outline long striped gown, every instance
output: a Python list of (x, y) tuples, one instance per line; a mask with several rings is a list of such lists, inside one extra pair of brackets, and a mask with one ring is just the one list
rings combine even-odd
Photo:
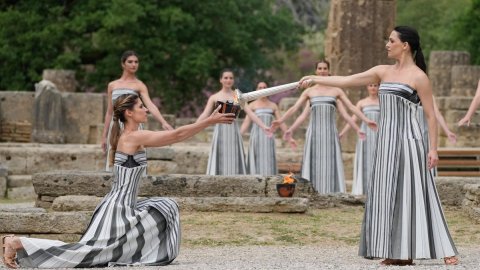
[[(354, 176), (352, 188), (352, 194), (357, 195), (361, 195), (366, 194), (368, 187), (368, 182), (371, 178), (372, 169), (374, 153), (376, 147), (377, 139), (377, 132), (371, 129), (362, 121), (361, 130), (366, 133), (366, 139), (364, 140), (358, 139), (356, 147), (355, 159), (354, 164)], [(376, 122), (378, 122), (380, 110), (378, 105), (371, 105), (363, 107), (362, 111), (366, 117)]]
[(237, 119), (231, 124), (216, 124), (214, 128), (212, 143), (207, 166), (207, 175), (242, 175), (246, 174), (246, 167), (243, 142), (237, 122)]
[[(257, 124), (253, 123), (250, 135), (249, 150), (247, 158), (247, 163), (249, 174), (256, 175), (275, 175), (278, 173), (276, 159), (276, 154), (275, 141), (274, 137), (268, 137), (262, 129)], [(270, 126), (274, 119), (273, 110), (269, 108), (257, 108), (255, 113), (266, 126)]]
[(417, 116), (418, 105), (420, 101), (416, 91), (407, 85), (399, 83), (381, 83), (379, 90), (380, 108), (380, 115), (377, 147), (374, 160), (372, 179), (367, 196), (364, 219), (362, 227), (359, 252), (359, 256), (398, 259), (431, 259), (452, 256), (458, 253), (449, 232), (438, 195), (431, 171), (428, 170), (426, 148), (423, 141), (421, 128)]
[(151, 198), (139, 201), (137, 199), (139, 181), (146, 167), (146, 153), (142, 151), (132, 155), (127, 155), (116, 151), (113, 175), (114, 179), (111, 190), (96, 208), (86, 231), (78, 243), (65, 243), (61, 241), (19, 237), (25, 249), (18, 253), (19, 266), (33, 268), (45, 268), (98, 267), (120, 265), (168, 265), (178, 256), (180, 244), (180, 223), (178, 206), (175, 201), (167, 198)]
[(336, 98), (327, 96), (319, 96), (310, 98), (311, 114), (309, 125), (307, 129), (304, 150), (302, 168), (302, 177), (310, 181), (317, 192), (321, 194), (340, 192), (345, 192), (345, 188), (343, 164), (336, 123)]

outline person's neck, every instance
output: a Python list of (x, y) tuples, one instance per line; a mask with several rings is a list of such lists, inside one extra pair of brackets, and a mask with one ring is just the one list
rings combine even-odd
[(134, 75), (136, 74), (124, 72), (121, 77), (120, 79), (122, 79), (124, 81), (129, 82), (133, 82), (137, 80), (137, 77)]
[(222, 92), (229, 93), (233, 91), (233, 89), (231, 88), (222, 87), (222, 89), (220, 91)]
[(139, 127), (139, 123), (132, 123), (126, 122), (128, 123), (124, 123), (124, 126), (123, 133), (131, 133), (129, 132), (137, 131)]
[(412, 65), (416, 65), (411, 55), (403, 54), (400, 58), (396, 59), (395, 69), (396, 67), (396, 69), (400, 70), (411, 67)]

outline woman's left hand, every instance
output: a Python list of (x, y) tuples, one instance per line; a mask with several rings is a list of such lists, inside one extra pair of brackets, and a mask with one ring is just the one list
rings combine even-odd
[(376, 122), (372, 120), (370, 120), (370, 119), (366, 122), (369, 128), (375, 131), (378, 131), (378, 126)]
[(439, 158), (438, 159), (438, 154), (436, 150), (430, 150), (428, 154), (428, 168), (431, 169), (437, 166)]

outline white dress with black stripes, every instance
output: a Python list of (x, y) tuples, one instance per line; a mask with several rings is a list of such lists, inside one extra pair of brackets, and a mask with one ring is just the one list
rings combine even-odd
[(310, 181), (317, 192), (323, 194), (341, 192), (345, 192), (345, 187), (343, 163), (337, 128), (336, 127), (336, 97), (324, 96), (317, 96), (310, 99), (311, 112), (310, 116), (310, 120), (306, 135), (301, 173), (302, 177)]
[(138, 152), (134, 155), (128, 155), (117, 151), (115, 155), (115, 163), (113, 167), (113, 175), (114, 179), (111, 190), (96, 208), (86, 231), (78, 243), (65, 243), (60, 241), (43, 239), (20, 237), (24, 250), (18, 252), (18, 261), (21, 267), (36, 268), (49, 268), (98, 267), (118, 265), (168, 265), (178, 256), (180, 244), (180, 224), (178, 204), (169, 198), (153, 198), (137, 201), (138, 188), (140, 179), (146, 167), (146, 155), (144, 151)]
[[(276, 155), (275, 138), (272, 136), (269, 137), (256, 123), (253, 123), (250, 134), (249, 149), (247, 159), (248, 172), (252, 175), (274, 175), (278, 174), (276, 159)], [(259, 108), (254, 111), (257, 116), (266, 126), (270, 126), (274, 118), (274, 111), (270, 108)]]
[(362, 227), (359, 252), (359, 256), (396, 259), (426, 259), (441, 258), (456, 255), (457, 251), (448, 229), (431, 171), (427, 166), (427, 155), (418, 118), (418, 105), (420, 100), (415, 89), (405, 84), (384, 82), (379, 87), (380, 114), (377, 147), (375, 152), (372, 177), (367, 195), (364, 219)]

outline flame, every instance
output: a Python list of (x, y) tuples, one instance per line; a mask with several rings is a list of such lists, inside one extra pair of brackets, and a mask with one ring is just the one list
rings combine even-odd
[(283, 183), (284, 184), (293, 184), (295, 181), (296, 180), (292, 177), (293, 175), (292, 171), (291, 173), (290, 171), (289, 175), (284, 176)]
[(233, 99), (234, 103), (235, 104), (239, 104), (239, 100), (237, 95), (237, 91), (234, 92), (234, 98), (233, 96), (234, 100)]

